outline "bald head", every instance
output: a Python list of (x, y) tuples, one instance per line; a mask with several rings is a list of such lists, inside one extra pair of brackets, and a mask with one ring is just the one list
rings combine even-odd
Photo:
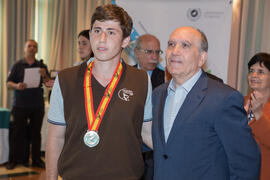
[(171, 37), (173, 34), (181, 31), (182, 32), (187, 32), (192, 33), (198, 37), (199, 37), (200, 41), (200, 47), (199, 45), (200, 51), (203, 51), (208, 52), (208, 41), (205, 34), (199, 29), (194, 28), (189, 26), (183, 26), (185, 27), (180, 27), (174, 30), (172, 34), (171, 33)]
[(147, 42), (156, 42), (156, 44), (160, 44), (159, 40), (153, 35), (149, 34), (145, 34), (143, 35), (138, 37), (135, 43), (135, 48), (139, 49), (141, 48), (141, 44), (145, 44)]
[(166, 59), (167, 69), (174, 79), (177, 85), (181, 85), (189, 79), (194, 75), (201, 69), (205, 62), (207, 58), (207, 54), (208, 46), (207, 40), (205, 36), (201, 31), (196, 29), (192, 27), (180, 27), (173, 31), (173, 32), (170, 36), (167, 47), (166, 54)]

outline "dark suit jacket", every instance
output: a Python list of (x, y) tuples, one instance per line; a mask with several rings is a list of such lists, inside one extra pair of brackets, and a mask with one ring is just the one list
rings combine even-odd
[(154, 150), (154, 180), (256, 180), (259, 178), (260, 162), (260, 151), (252, 135), (247, 122), (246, 112), (243, 108), (243, 96), (237, 91), (223, 84), (211, 79), (203, 72), (203, 73), (186, 97), (184, 102), (177, 115), (166, 144), (164, 139), (163, 116), (164, 106), (167, 94), (168, 82), (155, 89), (153, 93), (153, 123), (152, 130)]
[(207, 72), (206, 71), (207, 76), (212, 79), (216, 80), (222, 83), (223, 83), (223, 80), (220, 78), (214, 75)]
[(152, 87), (154, 89), (160, 85), (164, 83), (165, 73), (164, 71), (158, 68), (155, 68), (152, 73), (151, 77)]
[[(164, 71), (156, 67), (153, 71), (151, 77), (152, 89), (154, 89), (160, 85), (164, 83), (165, 73)], [(138, 67), (137, 63), (136, 65), (132, 66), (134, 67)]]

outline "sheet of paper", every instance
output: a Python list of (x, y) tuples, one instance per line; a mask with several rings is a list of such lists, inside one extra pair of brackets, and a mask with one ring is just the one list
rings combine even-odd
[(41, 77), (40, 72), (40, 68), (38, 67), (34, 68), (26, 68), (24, 74), (24, 80), (23, 82), (27, 84), (27, 88), (35, 88), (39, 86)]

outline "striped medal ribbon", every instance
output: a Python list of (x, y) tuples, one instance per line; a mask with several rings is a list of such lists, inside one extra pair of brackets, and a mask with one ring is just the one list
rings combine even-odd
[(97, 132), (103, 117), (117, 85), (121, 77), (123, 69), (123, 67), (120, 61), (119, 62), (110, 82), (106, 89), (103, 97), (96, 112), (97, 113), (94, 113), (93, 102), (93, 98), (91, 82), (92, 70), (94, 61), (90, 62), (86, 70), (84, 80), (84, 87), (85, 105), (86, 115), (87, 117), (88, 129), (84, 136), (84, 142), (87, 146), (92, 147), (93, 147), (97, 146), (100, 140), (100, 138)]

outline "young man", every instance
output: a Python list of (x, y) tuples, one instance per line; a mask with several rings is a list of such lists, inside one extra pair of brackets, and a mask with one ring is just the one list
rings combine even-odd
[(136, 69), (125, 64), (120, 58), (122, 50), (128, 45), (132, 28), (132, 20), (125, 10), (115, 5), (104, 5), (96, 8), (91, 20), (90, 41), (94, 54), (94, 58), (78, 66), (61, 71), (55, 81), (51, 97), (50, 109), (48, 116), (49, 128), (47, 141), (46, 160), (47, 165), (46, 170), (47, 179), (53, 180), (57, 179), (58, 173), (64, 180), (83, 179), (99, 180), (118, 179), (126, 179), (135, 180), (140, 179), (143, 173), (142, 144), (141, 132), (143, 120), (147, 120), (151, 119), (151, 86), (150, 79), (145, 72)]
[(247, 124), (247, 120), (246, 113), (243, 107), (243, 97), (240, 93), (228, 86), (210, 78), (203, 72), (202, 68), (207, 58), (208, 44), (206, 36), (200, 31), (191, 27), (179, 27), (171, 34), (166, 51), (166, 62), (168, 71), (172, 76), (172, 80), (155, 89), (153, 93), (153, 133), (154, 155), (154, 180), (174, 180), (178, 179), (191, 180), (254, 180), (259, 178), (260, 162), (260, 151), (255, 141), (252, 136), (251, 131)]

